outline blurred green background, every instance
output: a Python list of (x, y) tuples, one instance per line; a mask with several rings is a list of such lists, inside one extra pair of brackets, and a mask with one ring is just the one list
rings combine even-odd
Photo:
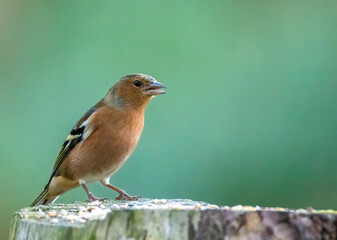
[[(223, 1), (178, 0), (164, 1), (24, 1), (2, 0), (0, 4), (0, 94), (1, 125), (0, 146), (1, 169), (0, 176), (1, 187), (0, 238), (7, 238), (12, 212), (30, 204), (40, 192), (48, 180), (54, 161), (67, 134), (82, 114), (99, 100), (121, 76), (136, 72), (147, 73), (168, 86), (168, 94), (154, 98), (148, 107), (143, 135), (137, 149), (125, 166), (111, 179), (111, 183), (124, 189), (131, 194), (152, 198), (187, 198), (225, 205), (244, 205), (277, 206), (295, 208), (311, 206), (315, 208), (337, 208), (337, 26), (337, 1)], [(58, 202), (69, 202), (87, 199), (84, 190), (79, 188), (59, 197)], [(113, 198), (116, 194), (96, 183), (88, 186), (97, 196)]]

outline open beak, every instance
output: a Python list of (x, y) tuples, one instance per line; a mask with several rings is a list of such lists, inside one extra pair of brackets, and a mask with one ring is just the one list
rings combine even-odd
[(164, 90), (162, 90), (168, 88), (164, 85), (156, 81), (152, 81), (154, 82), (150, 82), (152, 83), (146, 87), (146, 93), (149, 95), (153, 96), (157, 95), (164, 94), (167, 92)]

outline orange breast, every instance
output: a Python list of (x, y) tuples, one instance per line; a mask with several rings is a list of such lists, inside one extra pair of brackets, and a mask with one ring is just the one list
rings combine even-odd
[(122, 166), (134, 150), (141, 135), (143, 129), (144, 119), (144, 115), (143, 111), (138, 112), (130, 110), (128, 111), (122, 111), (106, 107), (102, 107), (93, 115), (89, 122), (95, 129), (91, 135), (81, 143), (80, 143), (72, 150), (64, 161), (60, 169), (61, 175), (74, 180), (84, 179), (88, 182), (97, 181), (110, 176)]

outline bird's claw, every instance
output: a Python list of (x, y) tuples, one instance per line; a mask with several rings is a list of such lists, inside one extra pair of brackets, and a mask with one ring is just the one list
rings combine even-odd
[(120, 192), (119, 196), (116, 197), (115, 200), (124, 200), (135, 201), (139, 199), (140, 198), (142, 197), (138, 196), (132, 196), (128, 195), (125, 191), (121, 191), (123, 192)]
[(95, 197), (91, 192), (89, 195), (88, 193), (88, 200), (87, 201), (89, 202), (98, 201), (102, 202), (106, 200), (108, 200), (108, 198), (99, 198)]

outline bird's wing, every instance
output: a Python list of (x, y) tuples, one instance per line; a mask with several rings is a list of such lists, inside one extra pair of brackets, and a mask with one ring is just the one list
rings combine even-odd
[(97, 104), (84, 114), (84, 115), (77, 123), (73, 128), (63, 144), (55, 163), (53, 169), (51, 176), (46, 187), (48, 186), (54, 176), (57, 175), (60, 166), (64, 160), (68, 155), (70, 152), (78, 143), (82, 142), (86, 139), (94, 132), (95, 128), (87, 126), (90, 119), (93, 115), (100, 104), (101, 103)]

